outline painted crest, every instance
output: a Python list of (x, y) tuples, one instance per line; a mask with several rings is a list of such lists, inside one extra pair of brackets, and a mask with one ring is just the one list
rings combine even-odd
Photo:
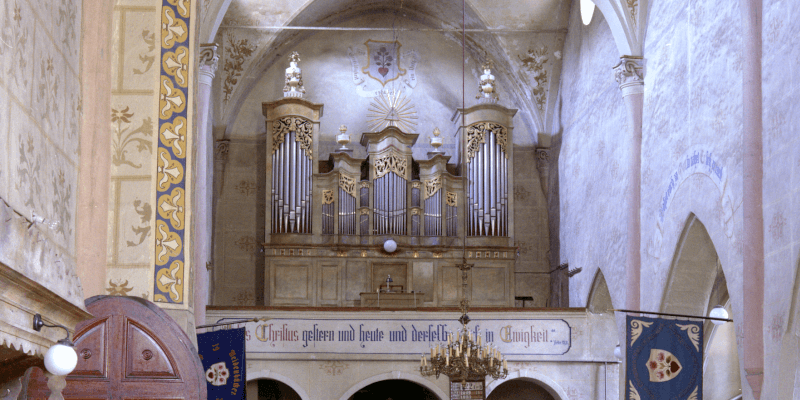
[(215, 386), (222, 386), (226, 385), (229, 375), (229, 371), (224, 362), (219, 362), (212, 365), (206, 372), (206, 378), (208, 382)]
[(368, 65), (362, 69), (363, 73), (376, 80), (385, 86), (388, 82), (395, 80), (406, 74), (406, 70), (399, 67), (400, 57), (400, 50), (401, 44), (396, 41), (389, 42), (387, 41), (375, 41), (370, 39), (364, 43), (367, 47), (368, 59)]
[(649, 372), (649, 378), (651, 382), (665, 382), (671, 380), (679, 374), (682, 368), (681, 364), (675, 356), (669, 351), (657, 349), (650, 349), (650, 356), (647, 362), (647, 368)]

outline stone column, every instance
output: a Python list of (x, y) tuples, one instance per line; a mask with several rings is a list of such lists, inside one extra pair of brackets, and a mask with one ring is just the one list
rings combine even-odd
[(763, 381), (764, 351), (763, 325), (764, 281), (764, 234), (762, 181), (763, 177), (762, 106), (762, 0), (740, 0), (740, 6), (742, 14), (743, 44), (743, 159), (743, 301), (744, 310), (742, 323), (744, 333), (743, 350), (745, 377), (753, 392), (754, 399), (759, 400)]
[(641, 206), (641, 156), (643, 101), (644, 85), (645, 61), (642, 57), (630, 56), (622, 56), (619, 63), (614, 67), (614, 74), (621, 90), (627, 109), (628, 129), (627, 136), (629, 140), (628, 166), (629, 180), (625, 196), (627, 203), (627, 234), (626, 275), (626, 308), (637, 311), (640, 307), (641, 237), (640, 210)]
[(195, 147), (196, 153), (194, 186), (195, 187), (193, 211), (194, 219), (194, 231), (193, 262), (195, 275), (194, 286), (194, 305), (195, 325), (205, 324), (205, 308), (209, 302), (209, 282), (206, 266), (210, 262), (211, 248), (212, 211), (213, 177), (213, 153), (211, 149), (213, 145), (212, 137), (209, 127), (211, 93), (213, 80), (217, 67), (218, 57), (216, 44), (201, 44), (198, 67), (198, 85), (196, 98), (197, 112), (195, 135)]

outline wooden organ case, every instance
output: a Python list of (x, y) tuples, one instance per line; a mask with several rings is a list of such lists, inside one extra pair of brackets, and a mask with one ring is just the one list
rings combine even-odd
[[(345, 150), (322, 155), (319, 151), (321, 106), (300, 98), (286, 98), (281, 100), (262, 104), (267, 126), (267, 199), (265, 243), (265, 297), (268, 306), (326, 306), (343, 307), (374, 306), (374, 298), (385, 289), (388, 275), (393, 279), (391, 296), (384, 296), (384, 309), (389, 297), (400, 298), (397, 307), (424, 307), (457, 306), (461, 298), (461, 274), (456, 265), (461, 262), (465, 235), (467, 260), (474, 266), (469, 275), (468, 295), (475, 307), (512, 307), (514, 302), (515, 249), (513, 245), (513, 184), (512, 117), (516, 111), (492, 104), (485, 104), (461, 110), (455, 130), (460, 142), (456, 163), (449, 163), (451, 157), (436, 151), (429, 151), (425, 160), (415, 160), (412, 154), (419, 135), (390, 126), (379, 132), (362, 133), (359, 143), (366, 149), (367, 158), (355, 158)], [(384, 250), (384, 243), (390, 239), (397, 243), (397, 250), (390, 253)]]

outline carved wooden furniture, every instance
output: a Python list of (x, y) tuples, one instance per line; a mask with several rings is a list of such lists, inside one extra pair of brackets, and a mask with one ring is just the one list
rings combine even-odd
[[(64, 399), (154, 399), (206, 399), (206, 381), (198, 354), (188, 337), (172, 319), (151, 302), (135, 297), (94, 296), (86, 301), (86, 309), (96, 317), (78, 324), (74, 341), (78, 359), (77, 368), (66, 378), (66, 386), (62, 392)], [(28, 383), (27, 396), (31, 399), (46, 398), (49, 393), (44, 376), (34, 374), (34, 381)]]

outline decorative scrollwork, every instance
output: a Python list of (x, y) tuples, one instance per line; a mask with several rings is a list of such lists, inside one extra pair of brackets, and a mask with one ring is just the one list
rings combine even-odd
[(277, 149), (284, 141), (285, 136), (290, 132), (295, 132), (295, 140), (305, 152), (308, 158), (313, 160), (312, 145), (312, 140), (313, 126), (310, 120), (300, 117), (285, 117), (274, 121), (272, 137), (272, 152), (274, 153)]
[(393, 172), (404, 179), (408, 180), (406, 175), (407, 167), (407, 160), (405, 156), (395, 152), (391, 152), (383, 157), (376, 158), (374, 165), (375, 167), (376, 179), (381, 177), (389, 172)]
[(438, 190), (442, 188), (442, 181), (440, 175), (431, 179), (424, 181), (425, 187), (425, 199), (432, 197)]
[(339, 187), (352, 196), (357, 198), (356, 187), (356, 179), (342, 173), (340, 173), (339, 178)]
[(446, 205), (449, 206), (453, 207), (457, 207), (457, 193), (451, 192), (446, 192)]
[(334, 198), (333, 191), (331, 190), (323, 190), (322, 195), (322, 204), (331, 204), (334, 202)]
[(643, 328), (649, 328), (654, 322), (646, 322), (639, 320), (631, 320), (630, 325), (631, 323), (631, 346), (633, 346), (634, 342), (638, 339), (642, 332)]
[(420, 189), (421, 187), (421, 183), (419, 181), (415, 181), (413, 182), (412, 183), (412, 188)]
[(508, 158), (507, 147), (507, 141), (508, 137), (506, 128), (499, 124), (490, 122), (479, 123), (474, 124), (467, 129), (467, 154), (468, 162), (471, 162), (472, 158), (480, 151), (481, 144), (485, 143), (485, 136), (488, 132), (492, 132), (495, 134), (496, 140), (506, 158)]

